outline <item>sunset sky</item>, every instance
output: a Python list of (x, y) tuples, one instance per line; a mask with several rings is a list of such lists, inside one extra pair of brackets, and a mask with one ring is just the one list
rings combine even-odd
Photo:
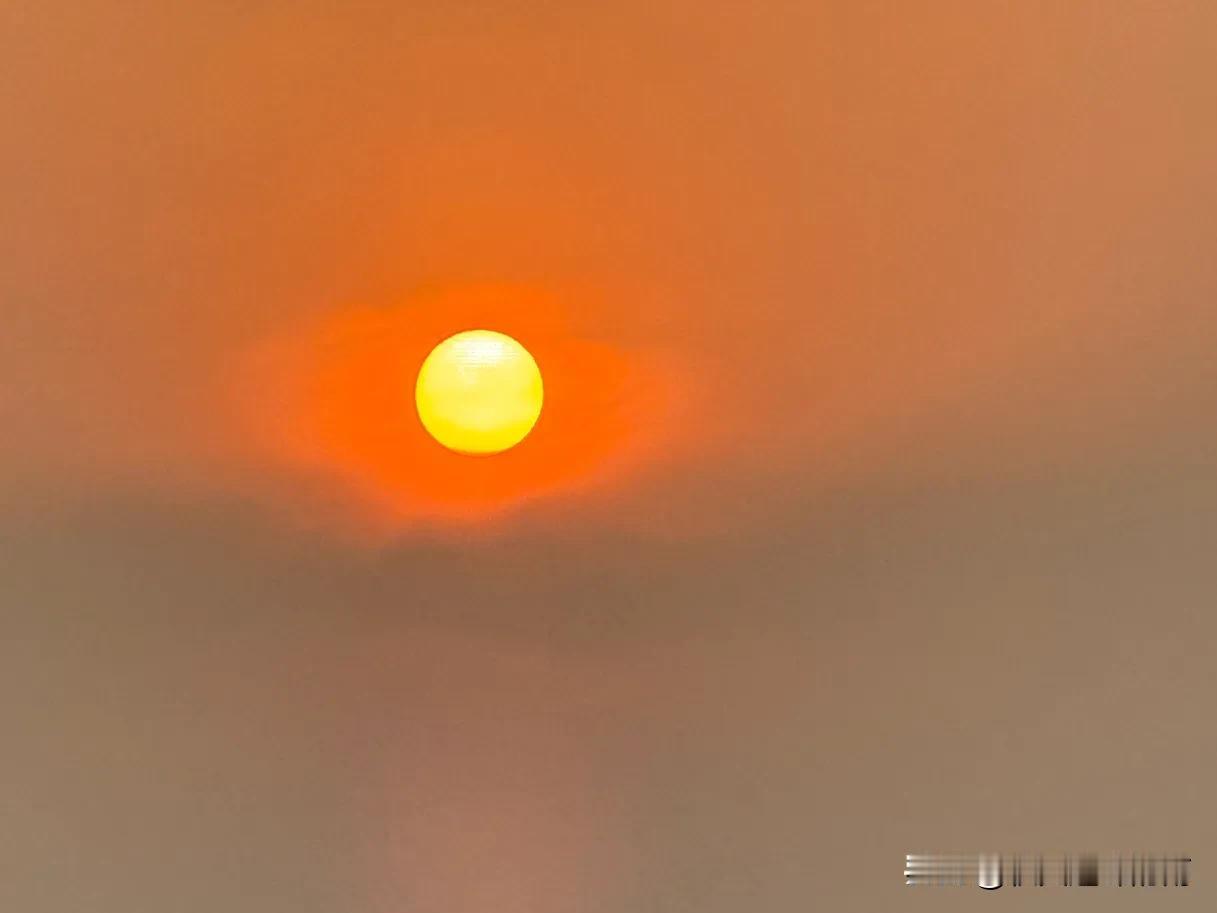
[[(1217, 680), (1217, 5), (1204, 1), (814, 2), (464, 0), (196, 3), (5, 0), (0, 5), (0, 421), (0, 598), (5, 729), (2, 909), (267, 913), (642, 913), (974, 909), (976, 891), (911, 897), (900, 876), (904, 853), (1018, 848), (1216, 852)], [(545, 411), (517, 449), (474, 459), (435, 446), (414, 414), (414, 377), (431, 346), (472, 326), (508, 332), (532, 351), (545, 378)], [(1211, 909), (1217, 890), (1202, 874), (1178, 909)], [(1099, 909), (1057, 892), (1040, 909)]]

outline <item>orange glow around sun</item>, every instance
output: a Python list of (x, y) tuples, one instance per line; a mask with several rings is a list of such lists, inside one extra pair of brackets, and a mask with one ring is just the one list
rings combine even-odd
[[(664, 449), (671, 437), (672, 373), (644, 354), (584, 338), (571, 329), (565, 308), (553, 298), (529, 290), (494, 286), (420, 296), (396, 307), (344, 309), (286, 336), (255, 354), (257, 400), (248, 411), (249, 426), (275, 461), (309, 473), (327, 492), (337, 488), (353, 495), (385, 523), (404, 523), (427, 518), (477, 520), (524, 501), (606, 482)], [(523, 410), (509, 419), (500, 439), (449, 438), (429, 434), (425, 422), (435, 419), (435, 409), (415, 402), (423, 366), (444, 341), (485, 327), (495, 330), (494, 338), (514, 340), (544, 376), (544, 409), (540, 408), (539, 376), (535, 403), (511, 404)], [(443, 379), (427, 396), (445, 396)], [(515, 379), (530, 391), (531, 374)], [(498, 446), (514, 436), (515, 446)]]

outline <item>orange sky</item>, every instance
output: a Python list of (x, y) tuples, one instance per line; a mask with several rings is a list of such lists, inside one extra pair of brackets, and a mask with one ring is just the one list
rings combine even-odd
[[(1202, 242), (1213, 233), (1214, 90), (1195, 3), (1155, 11), (1129, 4), (1101, 17), (1095, 4), (1031, 4), (1008, 10), (937, 4), (916, 17), (887, 17), (880, 5), (790, 6), (761, 17), (741, 7), (625, 6), (576, 13), (559, 4), (456, 9), (440, 4), (385, 6), (170, 10), (85, 4), (39, 13), (23, 3), (8, 7), (5, 168), (11, 212), (6, 233), (9, 330), (3, 341), (9, 468), (56, 488), (105, 477), (226, 490), (298, 512), (281, 493), (317, 486), (351, 518), (388, 503), (404, 525), (445, 482), (366, 449), (341, 461), (278, 459), (242, 423), (265, 391), (229, 392), (249, 354), (367, 320), (408, 323), (421, 306), (430, 336), (445, 332), (442, 305), (485, 285), (511, 287), (559, 304), (561, 331), (606, 362), (547, 379), (588, 398), (586, 439), (552, 432), (562, 473), (507, 486), (565, 499), (576, 476), (597, 480), (615, 394), (597, 380), (609, 361), (646, 360), (658, 398), (680, 405), (647, 457), (613, 478), (613, 511), (678, 525), (724, 485), (772, 476), (772, 490), (829, 488), (860, 473), (1025, 472), (1063, 460), (1121, 459), (1158, 422), (1185, 423), (1211, 406), (1214, 266)], [(367, 370), (367, 404), (390, 395)], [(529, 322), (507, 297), (503, 323)], [(634, 419), (655, 430), (651, 403)], [(287, 374), (257, 383), (295, 384)]]

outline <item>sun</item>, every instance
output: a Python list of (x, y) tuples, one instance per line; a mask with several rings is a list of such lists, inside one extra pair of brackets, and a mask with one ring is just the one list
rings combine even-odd
[(415, 390), (416, 408), (422, 425), (433, 438), (445, 447), (458, 453), (473, 455), (495, 454), (514, 448), (530, 433), (540, 416), (544, 399), (542, 377), (536, 361), (524, 346), (506, 334), (484, 329), (476, 329), (457, 333), (438, 344), (424, 360), (418, 374)]

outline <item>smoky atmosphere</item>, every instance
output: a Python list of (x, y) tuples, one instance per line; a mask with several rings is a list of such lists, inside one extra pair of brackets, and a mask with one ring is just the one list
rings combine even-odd
[[(624, 913), (959, 910), (1014, 903), (1044, 910), (1212, 910), (1217, 751), (1217, 257), (1217, 6), (1204, 2), (811, 2), (464, 0), (196, 3), (0, 2), (0, 428), (0, 717), (3, 721), (0, 908), (25, 913)], [(1125, 884), (1132, 855), (1191, 859), (1187, 886)], [(905, 877), (908, 853), (968, 859), (962, 887)]]

